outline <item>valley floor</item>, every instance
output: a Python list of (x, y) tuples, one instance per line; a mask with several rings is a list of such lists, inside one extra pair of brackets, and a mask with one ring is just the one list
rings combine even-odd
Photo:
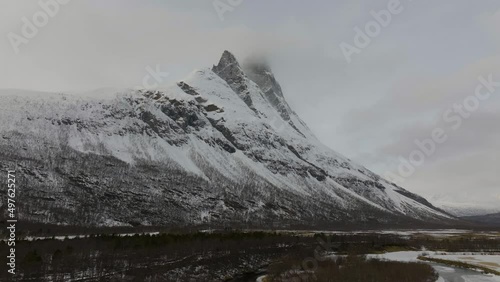
[[(471, 281), (499, 282), (500, 277), (474, 270), (419, 260), (419, 255), (431, 258), (462, 261), (495, 270), (499, 263), (500, 251), (500, 234), (496, 232), (474, 232), (463, 230), (361, 231), (350, 232), (292, 231), (271, 232), (257, 231), (237, 231), (171, 232), (146, 231), (136, 233), (129, 231), (121, 233), (96, 235), (86, 234), (63, 236), (27, 236), (16, 244), (17, 274), (13, 276), (5, 272), (0, 274), (0, 281), (229, 281), (238, 282), (257, 281), (279, 281), (279, 275), (295, 273), (303, 276), (318, 271), (317, 279), (308, 281), (329, 281), (321, 278), (344, 275), (343, 281), (383, 281), (376, 278), (383, 273), (390, 273), (393, 280), (382, 280), (391, 282), (403, 278), (412, 281), (466, 282)], [(365, 269), (363, 277), (354, 275), (355, 271), (349, 273), (349, 265), (355, 269)], [(7, 243), (3, 240), (0, 244), (1, 253), (8, 253)], [(0, 263), (5, 264), (6, 257), (2, 255)], [(340, 261), (331, 258), (342, 257)]]

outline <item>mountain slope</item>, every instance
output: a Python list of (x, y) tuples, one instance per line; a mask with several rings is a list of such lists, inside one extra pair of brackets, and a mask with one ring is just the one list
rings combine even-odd
[(259, 62), (251, 62), (242, 68), (233, 55), (226, 50), (217, 65), (210, 69), (195, 70), (188, 78), (168, 88), (149, 90), (126, 90), (106, 99), (100, 99), (59, 94), (23, 95), (6, 90), (0, 103), (0, 165), (2, 169), (17, 167), (22, 188), (20, 214), (24, 220), (86, 225), (190, 225), (208, 223), (216, 225), (276, 227), (304, 226), (315, 227), (333, 227), (339, 225), (409, 225), (415, 222), (448, 223), (454, 219), (420, 197), (388, 182), (323, 145), (293, 111), (286, 102), (280, 86), (268, 66)]

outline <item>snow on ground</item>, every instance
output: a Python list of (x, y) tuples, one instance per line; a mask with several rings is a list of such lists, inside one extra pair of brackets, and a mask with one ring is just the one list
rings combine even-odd
[[(434, 268), (440, 275), (438, 282), (458, 281), (469, 282), (500, 282), (500, 276), (489, 275), (477, 273), (467, 270), (458, 269), (431, 263)], [(404, 251), (400, 252), (396, 252), (381, 254), (371, 254), (366, 257), (369, 258), (384, 260), (407, 262), (419, 262), (418, 257), (424, 253), (423, 251)], [(469, 255), (465, 256), (460, 254), (455, 254), (449, 253), (449, 255), (430, 255), (430, 257), (453, 260), (454, 255), (457, 259), (460, 257), (471, 257), (476, 259), (475, 262), (485, 262), (500, 263), (500, 255)], [(468, 260), (461, 260), (468, 263), (474, 263), (470, 259)], [(487, 266), (486, 264), (481, 266)]]
[(355, 231), (342, 231), (324, 232), (324, 233), (347, 234), (367, 234), (371, 233), (384, 234), (390, 234), (404, 236), (423, 235), (441, 238), (443, 238), (465, 234), (471, 233), (484, 236), (491, 237), (496, 237), (500, 239), (500, 233), (493, 231), (487, 231), (481, 232), (469, 230), (455, 229), (441, 229), (433, 230), (417, 229), (415, 230), (377, 230)]
[(405, 237), (416, 235), (423, 235), (443, 238), (455, 236), (463, 234), (473, 233), (477, 235), (492, 237), (496, 237), (500, 239), (500, 233), (494, 231), (492, 232), (480, 232), (468, 230), (451, 229), (429, 230), (419, 229), (414, 230), (368, 230), (346, 231), (336, 231), (314, 230), (309, 231), (293, 230), (284, 230), (278, 231), (284, 233), (296, 233), (304, 235), (312, 235), (321, 233), (324, 234), (336, 234), (340, 235), (345, 234), (371, 234), (375, 233), (380, 234), (391, 234), (400, 236)]
[(395, 252), (380, 254), (371, 254), (367, 255), (367, 258), (395, 261), (406, 262), (415, 262), (419, 261), (417, 257), (421, 255), (425, 252), (421, 251), (403, 251), (399, 252)]
[[(46, 237), (40, 236), (29, 236), (18, 238), (16, 239), (19, 241), (27, 241), (46, 240), (51, 240), (51, 239), (63, 241), (64, 240), (80, 239), (84, 238), (88, 238), (91, 236), (87, 234), (84, 235), (75, 235), (53, 236)], [(151, 236), (160, 234), (160, 232), (142, 232), (138, 233), (116, 233), (111, 235), (122, 237), (129, 237), (137, 235), (151, 235)], [(5, 242), (8, 240), (6, 239), (0, 239), (0, 241)]]
[(463, 282), (495, 282), (500, 281), (500, 277), (498, 276), (493, 277), (489, 276), (482, 277), (475, 275), (465, 275), (460, 277), (465, 281)]
[(486, 267), (496, 271), (500, 271), (500, 255), (488, 255), (477, 253), (435, 253), (437, 254), (432, 254), (428, 257), (448, 260), (464, 262), (472, 265)]

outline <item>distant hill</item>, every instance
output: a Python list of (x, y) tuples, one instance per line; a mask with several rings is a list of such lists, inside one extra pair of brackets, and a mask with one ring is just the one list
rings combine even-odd
[(460, 217), (465, 220), (474, 222), (479, 223), (490, 226), (500, 227), (500, 213), (496, 213), (492, 214), (482, 215), (476, 216), (472, 216)]

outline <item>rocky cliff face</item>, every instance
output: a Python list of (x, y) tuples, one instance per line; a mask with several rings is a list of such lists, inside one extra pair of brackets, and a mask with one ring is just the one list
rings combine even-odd
[(20, 185), (20, 214), (23, 220), (66, 224), (95, 225), (192, 225), (207, 224), (238, 227), (285, 227), (300, 226), (333, 228), (339, 224), (354, 226), (400, 226), (417, 222), (446, 223), (453, 219), (422, 198), (390, 183), (323, 145), (289, 106), (279, 84), (266, 63), (252, 61), (242, 67), (233, 55), (226, 51), (218, 64), (211, 69), (196, 70), (186, 79), (168, 88), (149, 90), (126, 90), (102, 99), (82, 98), (64, 94), (35, 93), (3, 91), (0, 103), (0, 165), (2, 169), (17, 168)]

